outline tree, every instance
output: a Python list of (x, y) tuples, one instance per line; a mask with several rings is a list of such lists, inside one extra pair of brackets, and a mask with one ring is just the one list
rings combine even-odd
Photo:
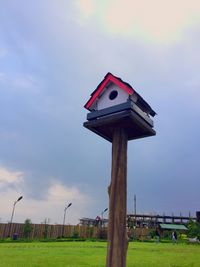
[(24, 223), (24, 232), (23, 230), (24, 234), (25, 239), (26, 238), (30, 238), (30, 233), (31, 233), (33, 228), (31, 220), (27, 218)]
[(197, 237), (198, 237), (199, 240), (200, 238), (200, 223), (196, 222), (194, 222), (191, 218), (187, 225), (188, 229), (188, 236), (192, 238)]
[(48, 220), (46, 217), (43, 223), (44, 225), (44, 230), (43, 235), (46, 240), (48, 237), (48, 229), (50, 221), (49, 217)]

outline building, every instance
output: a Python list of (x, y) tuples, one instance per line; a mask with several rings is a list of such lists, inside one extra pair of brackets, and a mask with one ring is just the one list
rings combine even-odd
[[(196, 217), (187, 216), (177, 215), (168, 215), (162, 214), (164, 215), (150, 214), (127, 214), (127, 226), (130, 228), (134, 227), (135, 228), (155, 228), (159, 227), (160, 224), (164, 224), (166, 225), (168, 224), (183, 225), (187, 224), (190, 219), (194, 221), (200, 221), (200, 212), (196, 212)], [(94, 226), (102, 226), (106, 227), (108, 222), (108, 219), (101, 219), (98, 215), (95, 219), (89, 218), (82, 218), (80, 219), (80, 223), (81, 225)]]

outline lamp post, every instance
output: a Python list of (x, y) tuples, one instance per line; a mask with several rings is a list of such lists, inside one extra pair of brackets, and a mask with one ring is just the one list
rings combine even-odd
[(102, 211), (101, 215), (102, 221), (103, 219), (103, 214), (109, 209), (107, 208), (106, 208)]
[(64, 237), (64, 227), (65, 223), (66, 211), (72, 204), (73, 203), (69, 203), (64, 209), (64, 215), (63, 222), (62, 233), (62, 237)]
[(102, 212), (101, 214), (101, 218), (102, 224), (101, 224), (103, 227), (103, 215), (108, 209), (109, 208), (105, 208)]
[(21, 196), (14, 202), (11, 216), (10, 224), (9, 235), (10, 237), (11, 235), (11, 231), (13, 218), (15, 209), (15, 206), (17, 203), (18, 202), (24, 197), (22, 196)]

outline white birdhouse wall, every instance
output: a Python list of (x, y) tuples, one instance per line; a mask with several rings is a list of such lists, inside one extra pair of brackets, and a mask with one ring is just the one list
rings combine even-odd
[(115, 85), (116, 84), (111, 84), (103, 93), (100, 97), (97, 102), (97, 110), (99, 110), (113, 106), (126, 102), (129, 96), (129, 94), (122, 89)]

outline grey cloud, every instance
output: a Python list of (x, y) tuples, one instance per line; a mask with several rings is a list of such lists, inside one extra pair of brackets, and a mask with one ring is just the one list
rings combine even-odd
[[(192, 34), (187, 32), (183, 42), (170, 46), (152, 45), (133, 40), (115, 38), (102, 33), (93, 25), (78, 25), (69, 15), (69, 10), (73, 10), (73, 6), (65, 6), (61, 0), (54, 12), (52, 4), (47, 10), (45, 1), (37, 6), (31, 2), (29, 7), (23, 0), (24, 8), (14, 5), (4, 4), (4, 11), (6, 15), (1, 22), (1, 33), (3, 37), (3, 44), (8, 50), (8, 54), (0, 59), (0, 69), (13, 79), (30, 75), (36, 81), (33, 85), (36, 91), (28, 90), (28, 84), (24, 84), (24, 89), (20, 91), (20, 83), (14, 83), (10, 81), (0, 81), (1, 93), (0, 103), (1, 109), (0, 115), (1, 127), (0, 134), (7, 133), (0, 141), (0, 160), (1, 164), (10, 168), (23, 171), (25, 175), (27, 193), (32, 196), (42, 198), (46, 193), (51, 179), (56, 178), (68, 185), (76, 184), (94, 198), (94, 207), (90, 214), (95, 215), (96, 210), (107, 206), (107, 188), (110, 179), (111, 145), (107, 142), (82, 127), (87, 111), (82, 108), (90, 94), (109, 70), (131, 84), (152, 106), (159, 113), (155, 120), (156, 137), (135, 141), (129, 143), (128, 188), (129, 209), (131, 209), (133, 194), (137, 193), (140, 209), (145, 211), (156, 210), (163, 212), (194, 211), (198, 208), (197, 203), (199, 163), (200, 155), (198, 149), (199, 128), (197, 123), (200, 113), (198, 102), (199, 91), (193, 89), (194, 79), (197, 88), (199, 84), (197, 73), (198, 69), (197, 43), (200, 41), (197, 37), (198, 28), (192, 30)], [(189, 184), (193, 193), (189, 201), (185, 197)], [(64, 16), (61, 10), (64, 5), (68, 10)]]

